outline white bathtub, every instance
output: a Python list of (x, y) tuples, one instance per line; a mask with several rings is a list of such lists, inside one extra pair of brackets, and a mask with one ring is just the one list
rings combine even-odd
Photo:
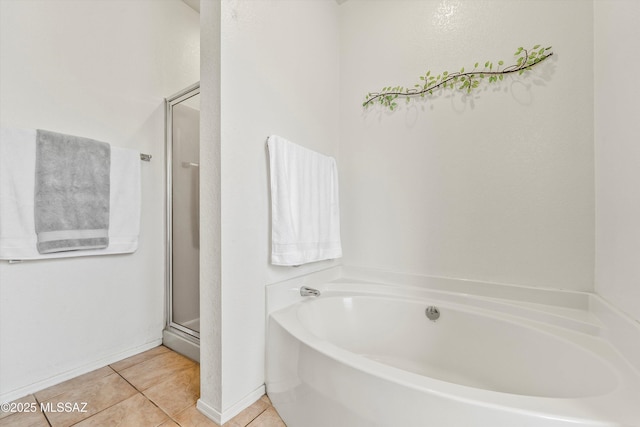
[[(311, 297), (269, 315), (267, 342), (267, 393), (288, 427), (427, 426), (442, 427), (507, 426), (640, 426), (640, 375), (610, 344), (597, 336), (599, 325), (579, 310), (518, 303), (492, 298), (374, 285), (336, 283), (322, 286), (322, 297)], [(433, 322), (426, 317), (425, 308), (432, 305), (439, 307), (441, 317)]]

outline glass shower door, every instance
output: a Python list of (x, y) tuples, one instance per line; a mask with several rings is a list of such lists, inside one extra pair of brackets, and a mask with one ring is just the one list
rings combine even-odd
[(199, 126), (200, 118), (199, 107), (200, 103), (199, 86), (195, 85), (167, 100), (167, 237), (167, 326), (164, 337), (170, 332), (185, 340), (197, 343), (200, 329), (199, 300)]

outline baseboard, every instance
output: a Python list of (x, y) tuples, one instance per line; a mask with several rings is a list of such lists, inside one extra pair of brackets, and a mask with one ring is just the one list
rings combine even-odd
[(157, 339), (150, 342), (95, 360), (79, 367), (51, 377), (5, 393), (0, 396), (0, 403), (10, 402), (28, 395), (45, 389), (81, 375), (103, 367), (158, 346), (162, 344), (162, 339)]
[(214, 422), (219, 425), (223, 424), (221, 421), (222, 415), (219, 411), (209, 405), (201, 399), (198, 399), (197, 404), (196, 402), (196, 407), (201, 413)]
[(206, 416), (217, 424), (222, 425), (230, 420), (259, 399), (265, 394), (265, 385), (263, 384), (247, 395), (242, 399), (234, 404), (229, 408), (225, 409), (222, 413), (200, 399), (197, 402), (197, 409)]
[(199, 363), (200, 361), (200, 351), (199, 342), (194, 338), (189, 337), (178, 331), (164, 329), (163, 334), (162, 343), (167, 347)]

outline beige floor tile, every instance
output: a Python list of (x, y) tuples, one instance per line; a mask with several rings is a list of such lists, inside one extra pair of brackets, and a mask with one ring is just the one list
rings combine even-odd
[(39, 407), (34, 396), (33, 395), (29, 395), (22, 398), (10, 402), (9, 411), (0, 410), (0, 419), (16, 414), (18, 410), (25, 413), (25, 409), (30, 411), (32, 409), (32, 405), (35, 404), (37, 409)]
[(286, 427), (286, 426), (279, 416), (277, 412), (273, 406), (270, 406), (255, 419), (251, 423), (246, 426), (249, 427)]
[(181, 427), (221, 427), (217, 424), (198, 411), (195, 405), (193, 405), (178, 414), (173, 419), (178, 422)]
[(163, 353), (169, 352), (171, 350), (164, 346), (160, 345), (144, 352), (138, 354), (114, 363), (109, 366), (117, 372), (119, 372), (136, 364), (144, 362)]
[(80, 388), (84, 385), (105, 377), (114, 374), (113, 370), (107, 366), (106, 366), (71, 379), (56, 385), (35, 393), (35, 397), (41, 402), (49, 400), (58, 395)]
[(73, 426), (76, 427), (92, 427), (115, 426), (137, 426), (154, 427), (159, 425), (170, 418), (165, 413), (152, 403), (140, 393), (136, 393), (135, 395), (90, 417)]
[(186, 369), (191, 368), (198, 364), (189, 359), (174, 352), (165, 352), (144, 362), (139, 363), (123, 370), (119, 372), (124, 378), (140, 391), (143, 391), (166, 380), (167, 375)]
[[(130, 397), (136, 394), (136, 390), (116, 373), (85, 384), (79, 388), (62, 393), (43, 403), (51, 405), (52, 411), (45, 411), (48, 419), (53, 427), (63, 426), (67, 426), (85, 419)], [(73, 410), (67, 412), (64, 408), (65, 404), (70, 404)], [(63, 404), (63, 410), (58, 411), (59, 404)], [(74, 404), (78, 405), (80, 410), (76, 410)]]
[(270, 399), (267, 394), (265, 394), (261, 397), (261, 401), (262, 400), (268, 404), (268, 405), (272, 406), (272, 403)]
[(223, 425), (223, 427), (244, 427), (246, 426), (263, 412), (271, 406), (261, 398), (255, 402), (247, 408), (230, 420)]
[(163, 381), (145, 390), (143, 394), (170, 416), (174, 416), (188, 407), (194, 405), (199, 397), (200, 385), (200, 372), (199, 365), (195, 364), (190, 367), (164, 377)]
[(33, 412), (26, 412), (14, 413), (4, 418), (0, 419), (0, 426), (5, 427), (49, 427), (49, 423), (47, 421), (43, 413), (39, 411)]
[[(76, 424), (81, 427), (112, 425), (120, 426), (169, 427), (220, 427), (197, 410), (195, 403), (199, 396), (199, 366), (200, 365), (162, 346), (155, 348), (78, 377), (21, 399), (15, 402), (49, 405), (55, 410), (47, 412), (49, 423), (42, 412), (28, 413), (0, 414), (0, 427), (33, 427), (43, 426), (64, 427)], [(241, 413), (226, 423), (224, 427), (286, 427), (273, 407), (268, 396), (264, 395)], [(79, 404), (85, 403), (85, 411), (55, 412), (58, 403)]]

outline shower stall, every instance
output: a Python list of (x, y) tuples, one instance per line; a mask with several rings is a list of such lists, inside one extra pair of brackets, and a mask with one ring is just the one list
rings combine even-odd
[(199, 333), (200, 329), (199, 300), (199, 138), (200, 107), (199, 82), (166, 99), (166, 226), (166, 326), (163, 332), (163, 344), (192, 359), (199, 361)]

